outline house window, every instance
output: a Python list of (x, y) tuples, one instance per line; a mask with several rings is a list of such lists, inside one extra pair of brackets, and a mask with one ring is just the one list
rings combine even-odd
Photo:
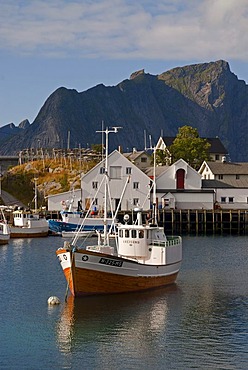
[(121, 179), (121, 166), (111, 166), (110, 169), (110, 178), (113, 179)]
[(133, 189), (139, 189), (139, 182), (133, 182)]
[(219, 156), (220, 158), (219, 154), (217, 154), (215, 156), (215, 160), (217, 161), (220, 159)]
[(106, 168), (102, 167), (100, 169), (100, 174), (104, 174), (105, 173), (105, 169)]
[(236, 174), (236, 179), (240, 179), (240, 175)]
[(98, 182), (97, 181), (93, 181), (92, 183), (92, 187), (93, 189), (97, 189), (98, 187)]
[(223, 179), (223, 174), (219, 174), (218, 177), (218, 179)]
[(226, 197), (221, 197), (221, 203), (226, 203)]
[(147, 157), (141, 157), (141, 161), (142, 163), (146, 163), (147, 161)]
[(130, 167), (126, 167), (126, 174), (129, 175), (132, 173), (132, 168)]
[(133, 201), (133, 205), (135, 206), (139, 204), (139, 198), (134, 198)]
[(185, 170), (183, 169), (178, 169), (176, 173), (176, 188), (179, 189), (184, 189), (185, 183), (184, 185), (185, 179)]
[(229, 203), (234, 203), (234, 197), (229, 197)]

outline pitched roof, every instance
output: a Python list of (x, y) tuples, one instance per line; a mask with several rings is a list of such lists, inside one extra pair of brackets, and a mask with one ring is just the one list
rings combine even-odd
[(122, 154), (127, 158), (132, 161), (134, 161), (142, 155), (144, 154), (149, 157), (149, 155), (144, 151), (132, 151), (134, 152), (124, 153)]
[[(157, 177), (170, 167), (171, 166), (156, 166), (155, 169), (155, 176)], [(146, 175), (150, 177), (153, 176), (153, 172), (154, 168), (152, 167), (148, 167), (142, 170)]]
[(244, 188), (248, 188), (248, 179), (237, 179), (239, 180), (234, 179), (228, 180), (229, 179), (222, 181), (213, 179), (207, 180), (203, 179), (205, 180), (202, 180), (202, 188)]
[[(208, 151), (211, 153), (215, 153), (228, 154), (227, 150), (226, 149), (219, 138), (217, 137), (215, 138), (204, 138), (202, 139), (206, 139), (209, 144), (211, 145)], [(167, 147), (171, 146), (176, 137), (162, 137), (162, 138), (165, 143)]]
[(213, 180), (209, 180), (203, 179), (202, 182), (202, 188), (234, 188), (231, 185), (226, 183), (222, 181), (211, 179)]
[(235, 174), (244, 175), (248, 175), (248, 162), (241, 162), (237, 163), (231, 162), (224, 162), (226, 163), (219, 162), (209, 161), (207, 162), (206, 162), (212, 173), (216, 175), (220, 174), (225, 175), (237, 175)]

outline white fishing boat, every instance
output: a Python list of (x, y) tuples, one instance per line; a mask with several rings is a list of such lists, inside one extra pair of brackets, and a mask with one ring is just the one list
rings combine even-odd
[[(155, 166), (155, 149), (154, 151), (154, 170), (153, 193), (153, 212), (151, 223), (145, 224), (142, 223), (142, 208), (136, 208), (132, 211), (136, 212), (136, 218), (135, 222), (130, 224), (128, 215), (124, 215), (124, 224), (118, 224), (118, 232), (115, 246), (110, 245), (108, 235), (107, 225), (105, 223), (103, 239), (99, 238), (98, 244), (87, 246), (81, 248), (77, 247), (77, 237), (70, 242), (65, 242), (64, 246), (56, 251), (59, 260), (67, 282), (67, 286), (70, 290), (73, 296), (79, 296), (120, 293), (141, 291), (166, 286), (175, 282), (180, 269), (182, 258), (182, 240), (180, 236), (166, 237), (163, 228), (158, 226), (157, 221), (156, 201)], [(107, 150), (108, 136), (109, 132), (117, 132), (116, 128), (104, 131), (106, 135), (106, 146), (105, 169), (106, 178), (108, 178), (108, 166), (107, 162), (108, 154)], [(105, 200), (107, 197), (105, 193)]]
[(10, 238), (10, 229), (8, 224), (7, 223), (3, 210), (6, 207), (1, 207), (0, 205), (0, 245), (7, 244)]
[(30, 210), (20, 209), (13, 211), (13, 223), (10, 227), (10, 234), (11, 238), (20, 238), (39, 237), (43, 237), (48, 236), (48, 232), (49, 228), (47, 220), (45, 218), (41, 218), (38, 213), (34, 213)]
[(12, 212), (13, 221), (10, 227), (10, 238), (20, 238), (39, 237), (43, 237), (48, 236), (49, 226), (47, 220), (38, 213), (37, 208), (37, 182), (36, 184), (37, 179), (35, 179), (35, 192), (34, 201), (35, 207), (34, 211), (27, 209), (22, 208), (24, 207), (19, 207)]

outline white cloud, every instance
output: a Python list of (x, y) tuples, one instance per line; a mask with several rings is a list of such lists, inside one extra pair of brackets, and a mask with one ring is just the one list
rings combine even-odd
[(190, 59), (199, 60), (216, 58), (248, 60), (247, 42), (248, 26), (248, 0), (177, 0), (173, 1), (163, 0), (157, 3), (152, 0), (142, 0), (137, 2), (130, 0), (88, 0), (84, 1), (76, 0), (23, 0), (18, 2), (14, 0), (0, 0), (0, 50), (7, 50), (14, 53), (48, 56), (81, 57), (117, 58), (169, 59)]

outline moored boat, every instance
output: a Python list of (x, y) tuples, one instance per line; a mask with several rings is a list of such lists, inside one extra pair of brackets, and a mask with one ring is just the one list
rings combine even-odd
[(64, 238), (74, 238), (76, 235), (78, 238), (83, 237), (91, 237), (96, 235), (96, 232), (94, 230), (91, 230), (87, 231), (62, 231), (61, 236)]
[(118, 225), (117, 250), (113, 247), (107, 244), (91, 246), (81, 249), (67, 243), (64, 247), (56, 251), (58, 257), (69, 287), (71, 292), (75, 296), (131, 292), (140, 291), (165, 286), (175, 282), (181, 265), (182, 255), (182, 241), (180, 236), (175, 236), (170, 238), (166, 238), (163, 228), (156, 225), (143, 225), (141, 222), (141, 210), (138, 210), (137, 219), (137, 224), (132, 225), (126, 224), (122, 225)]
[(78, 230), (87, 232), (88, 231), (100, 232), (104, 230), (104, 223), (107, 223), (109, 229), (113, 221), (113, 217), (109, 217), (105, 219), (98, 214), (94, 209), (93, 205), (97, 192), (93, 199), (88, 210), (84, 212), (82, 209), (81, 203), (79, 201), (77, 207), (74, 206), (74, 192), (73, 190), (70, 199), (61, 202), (63, 208), (60, 212), (60, 219), (49, 219), (48, 221), (50, 234), (55, 235), (60, 235), (64, 232), (77, 232)]
[(0, 207), (0, 245), (7, 244), (10, 238), (10, 229), (8, 224), (7, 223), (3, 210), (4, 207)]
[[(83, 231), (103, 231), (104, 227), (104, 221), (103, 217), (94, 217), (84, 216), (83, 212), (77, 211), (69, 211), (63, 210), (60, 212), (61, 216), (61, 220), (50, 219), (48, 220), (49, 230), (53, 235), (59, 234), (59, 235), (63, 232), (76, 232), (79, 228)], [(109, 228), (113, 221), (112, 217), (106, 220)]]
[(38, 213), (34, 213), (30, 210), (27, 210), (19, 208), (13, 212), (13, 223), (10, 227), (10, 238), (20, 238), (39, 237), (43, 237), (48, 236), (48, 232), (49, 228), (48, 223), (46, 219), (41, 217)]
[[(106, 223), (104, 229), (103, 242), (100, 237), (98, 244), (88, 246), (80, 248), (77, 247), (77, 238), (74, 238), (72, 242), (65, 242), (63, 247), (58, 249), (56, 252), (67, 281), (67, 286), (70, 290), (73, 296), (79, 296), (134, 292), (157, 288), (172, 284), (175, 282), (180, 269), (182, 258), (182, 240), (180, 236), (166, 237), (163, 228), (158, 226), (157, 221), (156, 203), (155, 170), (154, 170), (153, 193), (153, 211), (152, 222), (148, 224), (142, 224), (142, 209), (138, 208), (134, 209), (137, 215), (135, 223), (130, 224), (128, 215), (124, 215), (124, 224), (118, 224), (118, 228), (115, 247), (109, 244), (108, 234), (112, 231), (108, 231)], [(106, 150), (105, 167), (106, 180), (108, 177), (107, 152)], [(109, 132), (116, 132), (116, 130), (110, 131), (106, 129), (106, 138)], [(105, 200), (108, 194), (105, 191)], [(155, 166), (155, 154), (154, 156), (154, 168)]]

